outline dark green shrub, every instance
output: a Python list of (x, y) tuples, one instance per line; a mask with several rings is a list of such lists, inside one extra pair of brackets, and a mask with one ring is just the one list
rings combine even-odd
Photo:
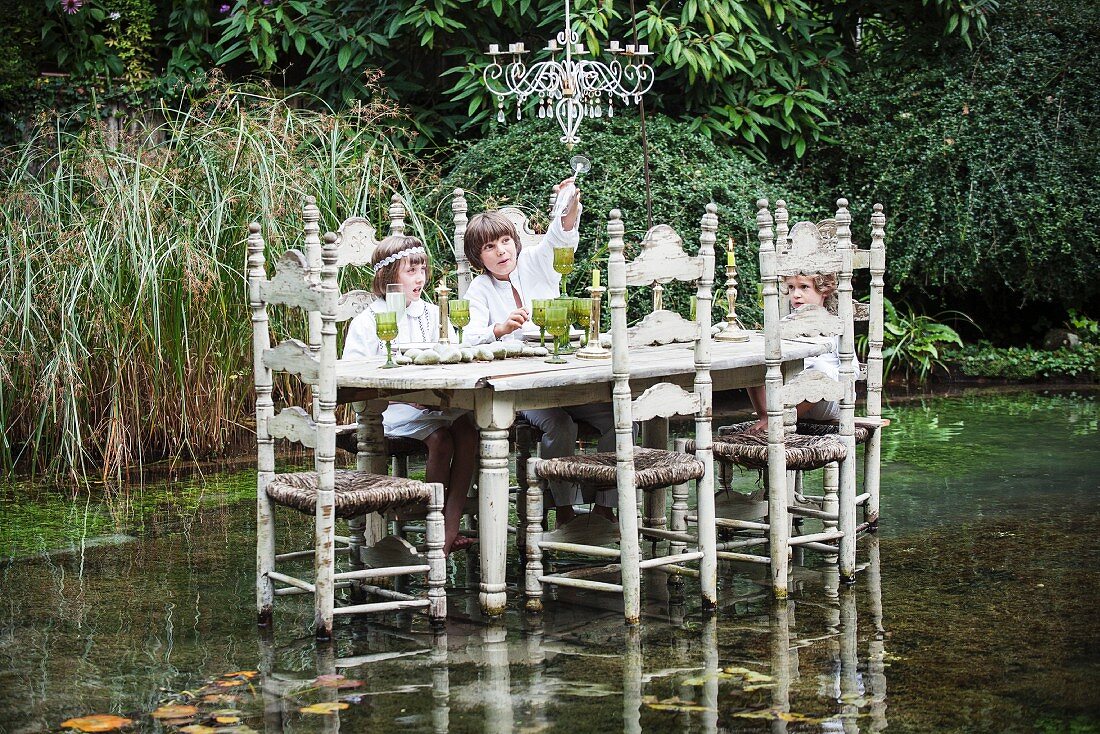
[(1075, 348), (1067, 347), (1049, 351), (1015, 347), (997, 348), (985, 341), (975, 345), (968, 345), (943, 355), (952, 370), (969, 377), (984, 377), (1020, 380), (1039, 380), (1055, 377), (1071, 377), (1095, 382), (1100, 380), (1100, 345), (1084, 343)]
[[(843, 107), (837, 147), (815, 153), (810, 177), (849, 192), (859, 207), (882, 200), (888, 215), (889, 283), (905, 297), (967, 310), (979, 322), (1006, 331), (1023, 322), (1040, 326), (1042, 307), (1088, 304), (1097, 294), (1095, 274), (1100, 268), (1100, 222), (1092, 196), (1100, 185), (1100, 98), (1094, 89), (1100, 74), (1100, 5), (1059, 0), (1008, 1), (992, 19), (989, 38), (970, 52), (958, 47), (929, 58), (914, 58), (909, 67), (880, 64), (854, 79)], [(1003, 317), (1029, 304), (1025, 319)], [(856, 224), (867, 220), (866, 210), (854, 212)]]
[[(620, 208), (626, 228), (628, 245), (637, 243), (648, 227), (639, 119), (631, 114), (585, 122), (582, 144), (570, 152), (558, 141), (557, 125), (541, 119), (511, 126), (506, 133), (476, 143), (455, 154), (436, 218), (445, 219), (451, 190), (457, 186), (467, 190), (471, 215), (487, 208), (510, 204), (540, 212), (543, 225), (551, 186), (569, 174), (568, 160), (573, 153), (582, 153), (592, 160), (592, 169), (580, 182), (585, 210), (582, 221), (578, 266), (570, 281), (572, 292), (580, 293), (594, 260), (606, 260), (606, 217), (611, 208)], [(790, 188), (774, 168), (755, 162), (737, 150), (723, 149), (687, 125), (663, 116), (648, 117), (653, 223), (668, 223), (681, 234), (689, 251), (698, 250), (699, 222), (709, 201), (718, 204), (717, 282), (724, 283), (725, 246), (731, 236), (736, 244), (742, 318), (758, 313), (755, 294), (758, 275), (754, 201), (762, 195), (773, 200), (789, 196)], [(686, 307), (686, 292), (670, 288), (671, 305)], [(723, 312), (724, 291), (718, 290), (716, 313)], [(820, 216), (828, 212), (804, 212), (809, 216)]]

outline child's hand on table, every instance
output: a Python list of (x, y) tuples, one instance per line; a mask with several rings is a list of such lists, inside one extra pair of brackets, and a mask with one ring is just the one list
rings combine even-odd
[(529, 315), (526, 308), (517, 308), (510, 313), (504, 322), (494, 325), (493, 333), (498, 339), (519, 329), (529, 320)]

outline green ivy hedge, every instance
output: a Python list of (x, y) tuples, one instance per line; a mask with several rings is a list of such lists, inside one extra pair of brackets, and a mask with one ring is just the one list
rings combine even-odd
[(945, 354), (945, 360), (951, 369), (969, 377), (982, 377), (1029, 381), (1065, 377), (1100, 382), (1100, 345), (1085, 343), (1073, 348), (1066, 347), (1049, 351), (1015, 347), (997, 348), (985, 341), (976, 345), (967, 345)]
[[(579, 152), (592, 160), (592, 170), (580, 178), (584, 207), (577, 269), (570, 280), (571, 292), (579, 294), (595, 260), (606, 268), (606, 219), (611, 208), (621, 209), (629, 246), (638, 242), (647, 229), (646, 196), (639, 118), (628, 114), (586, 121), (581, 131), (582, 142), (571, 152), (560, 143), (557, 125), (542, 119), (511, 125), (503, 133), (455, 151), (444, 179), (437, 216), (442, 221), (449, 213), (450, 192), (457, 186), (467, 191), (471, 215), (486, 208), (513, 204), (540, 214), (543, 225), (551, 186), (570, 174), (568, 159)], [(739, 270), (739, 282), (749, 285), (739, 293), (740, 314), (751, 322), (759, 312), (756, 302), (758, 275), (754, 201), (761, 196), (804, 200), (774, 167), (755, 162), (737, 150), (722, 148), (686, 124), (657, 114), (646, 118), (650, 161), (653, 224), (668, 223), (681, 234), (689, 251), (697, 251), (701, 218), (709, 201), (718, 204), (718, 282), (723, 284), (726, 243), (733, 238)], [(677, 307), (686, 307), (686, 291), (670, 287), (666, 301)], [(822, 216), (828, 213), (794, 210), (793, 215)], [(638, 315), (641, 301), (632, 302), (632, 314)]]
[[(911, 59), (910, 65), (881, 65), (859, 74), (837, 112), (842, 119), (835, 147), (815, 151), (804, 173), (829, 191), (841, 183), (860, 207), (881, 199), (888, 214), (889, 282), (906, 296), (936, 307), (962, 308), (982, 324), (993, 326), (988, 336), (1002, 336), (1020, 322), (1042, 329), (1045, 310), (1054, 322), (1069, 304), (1095, 312), (1096, 274), (1100, 269), (1100, 217), (1095, 216), (1094, 194), (1100, 187), (1100, 97), (1094, 89), (1100, 74), (1100, 5), (1059, 0), (1007, 0), (992, 18), (989, 37), (972, 52), (948, 47), (939, 55)], [(859, 223), (867, 212), (853, 212)]]

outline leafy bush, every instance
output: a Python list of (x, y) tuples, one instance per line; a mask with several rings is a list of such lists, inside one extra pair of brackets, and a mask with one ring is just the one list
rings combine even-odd
[(1093, 216), (1092, 193), (1100, 188), (1100, 97), (1094, 91), (1100, 73), (1100, 5), (1059, 0), (1009, 0), (991, 20), (989, 38), (970, 53), (947, 44), (942, 54), (910, 58), (910, 64), (877, 65), (852, 79), (851, 92), (836, 111), (842, 119), (836, 148), (816, 152), (808, 177), (850, 191), (855, 205), (866, 206), (874, 199), (884, 202), (888, 217), (888, 282), (906, 298), (963, 308), (980, 321), (1008, 330), (1021, 319), (1004, 317), (1029, 304), (1030, 323), (1043, 303), (1066, 305), (1092, 302), (1085, 294), (1096, 294), (1095, 275), (1100, 269), (1100, 218)]
[(1065, 347), (1050, 351), (1014, 347), (998, 348), (984, 342), (949, 355), (949, 359), (965, 376), (1000, 378), (1019, 380), (1036, 380), (1055, 377), (1070, 377), (1087, 379), (1094, 382), (1100, 380), (1100, 348), (1096, 345), (1082, 345), (1076, 348)]
[[(717, 248), (718, 283), (724, 283), (725, 246), (731, 237), (735, 243), (740, 283), (739, 304), (749, 316), (759, 315), (755, 284), (759, 281), (754, 201), (762, 195), (770, 199), (789, 198), (790, 188), (774, 168), (755, 162), (736, 150), (720, 148), (688, 125), (660, 115), (647, 118), (652, 190), (653, 224), (668, 223), (684, 238), (687, 250), (697, 251), (700, 219), (709, 201), (718, 204), (719, 227)], [(518, 205), (533, 212), (546, 212), (551, 186), (570, 174), (568, 159), (571, 155), (558, 140), (559, 132), (541, 120), (511, 126), (506, 133), (472, 144), (454, 155), (451, 171), (446, 175), (436, 218), (443, 221), (453, 187), (466, 189), (471, 213), (502, 205)], [(648, 228), (642, 151), (638, 119), (628, 114), (587, 122), (581, 145), (575, 150), (592, 159), (592, 170), (580, 179), (584, 208), (576, 269), (570, 281), (573, 291), (582, 288), (594, 263), (606, 259), (606, 217), (612, 208), (621, 210), (629, 244), (638, 242)], [(686, 309), (686, 292), (671, 287), (666, 302)], [(724, 304), (724, 291), (717, 289), (716, 303)]]
[(998, 348), (985, 341), (975, 345), (968, 345), (945, 354), (944, 359), (952, 368), (969, 377), (1003, 378), (1014, 380), (1038, 380), (1057, 377), (1071, 377), (1095, 382), (1100, 381), (1100, 345), (1084, 343), (1075, 348), (1065, 347), (1050, 351), (1016, 347)]
[[(884, 305), (883, 373), (886, 378), (898, 367), (907, 378), (915, 378), (922, 384), (936, 367), (945, 367), (942, 349), (952, 344), (963, 346), (962, 340), (954, 329), (938, 320), (950, 314), (941, 313), (934, 317), (915, 313), (910, 307), (901, 312), (886, 298)], [(867, 335), (860, 335), (857, 340), (859, 348), (866, 354)]]

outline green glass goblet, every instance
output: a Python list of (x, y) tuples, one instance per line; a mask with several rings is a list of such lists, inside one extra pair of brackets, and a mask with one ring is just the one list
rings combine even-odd
[(470, 323), (470, 302), (466, 299), (457, 299), (449, 301), (448, 305), (449, 317), (457, 332), (458, 343), (461, 344), (463, 339), (463, 328)]
[(591, 319), (592, 297), (573, 298), (573, 317), (574, 321), (582, 331), (581, 340), (581, 345), (586, 347)]
[(697, 317), (697, 296), (690, 296), (689, 307), (689, 320), (695, 321)]
[(387, 361), (382, 368), (393, 368), (398, 366), (393, 362), (392, 355), (392, 340), (396, 338), (398, 334), (397, 313), (392, 311), (387, 311), (375, 314), (376, 332), (379, 339), (385, 342), (386, 346)]
[(540, 346), (545, 346), (545, 337), (546, 331), (545, 327), (546, 321), (546, 311), (549, 306), (554, 303), (554, 299), (532, 299), (532, 307), (531, 320), (540, 330)]
[[(574, 313), (575, 309), (574, 303), (576, 299), (569, 297), (554, 299), (553, 304), (563, 306), (567, 311), (567, 318), (570, 322), (570, 326), (576, 321)], [(561, 343), (560, 352), (567, 355), (575, 352), (571, 346), (570, 341), (570, 329), (565, 335), (558, 337)]]
[(566, 281), (567, 277), (574, 269), (575, 251), (570, 247), (555, 247), (553, 253), (553, 269), (562, 276), (561, 281), (561, 297), (566, 298)]
[(561, 364), (567, 362), (559, 356), (560, 337), (569, 335), (571, 309), (556, 303), (546, 309), (546, 329), (554, 338), (554, 352), (552, 357), (545, 360), (548, 364)]

